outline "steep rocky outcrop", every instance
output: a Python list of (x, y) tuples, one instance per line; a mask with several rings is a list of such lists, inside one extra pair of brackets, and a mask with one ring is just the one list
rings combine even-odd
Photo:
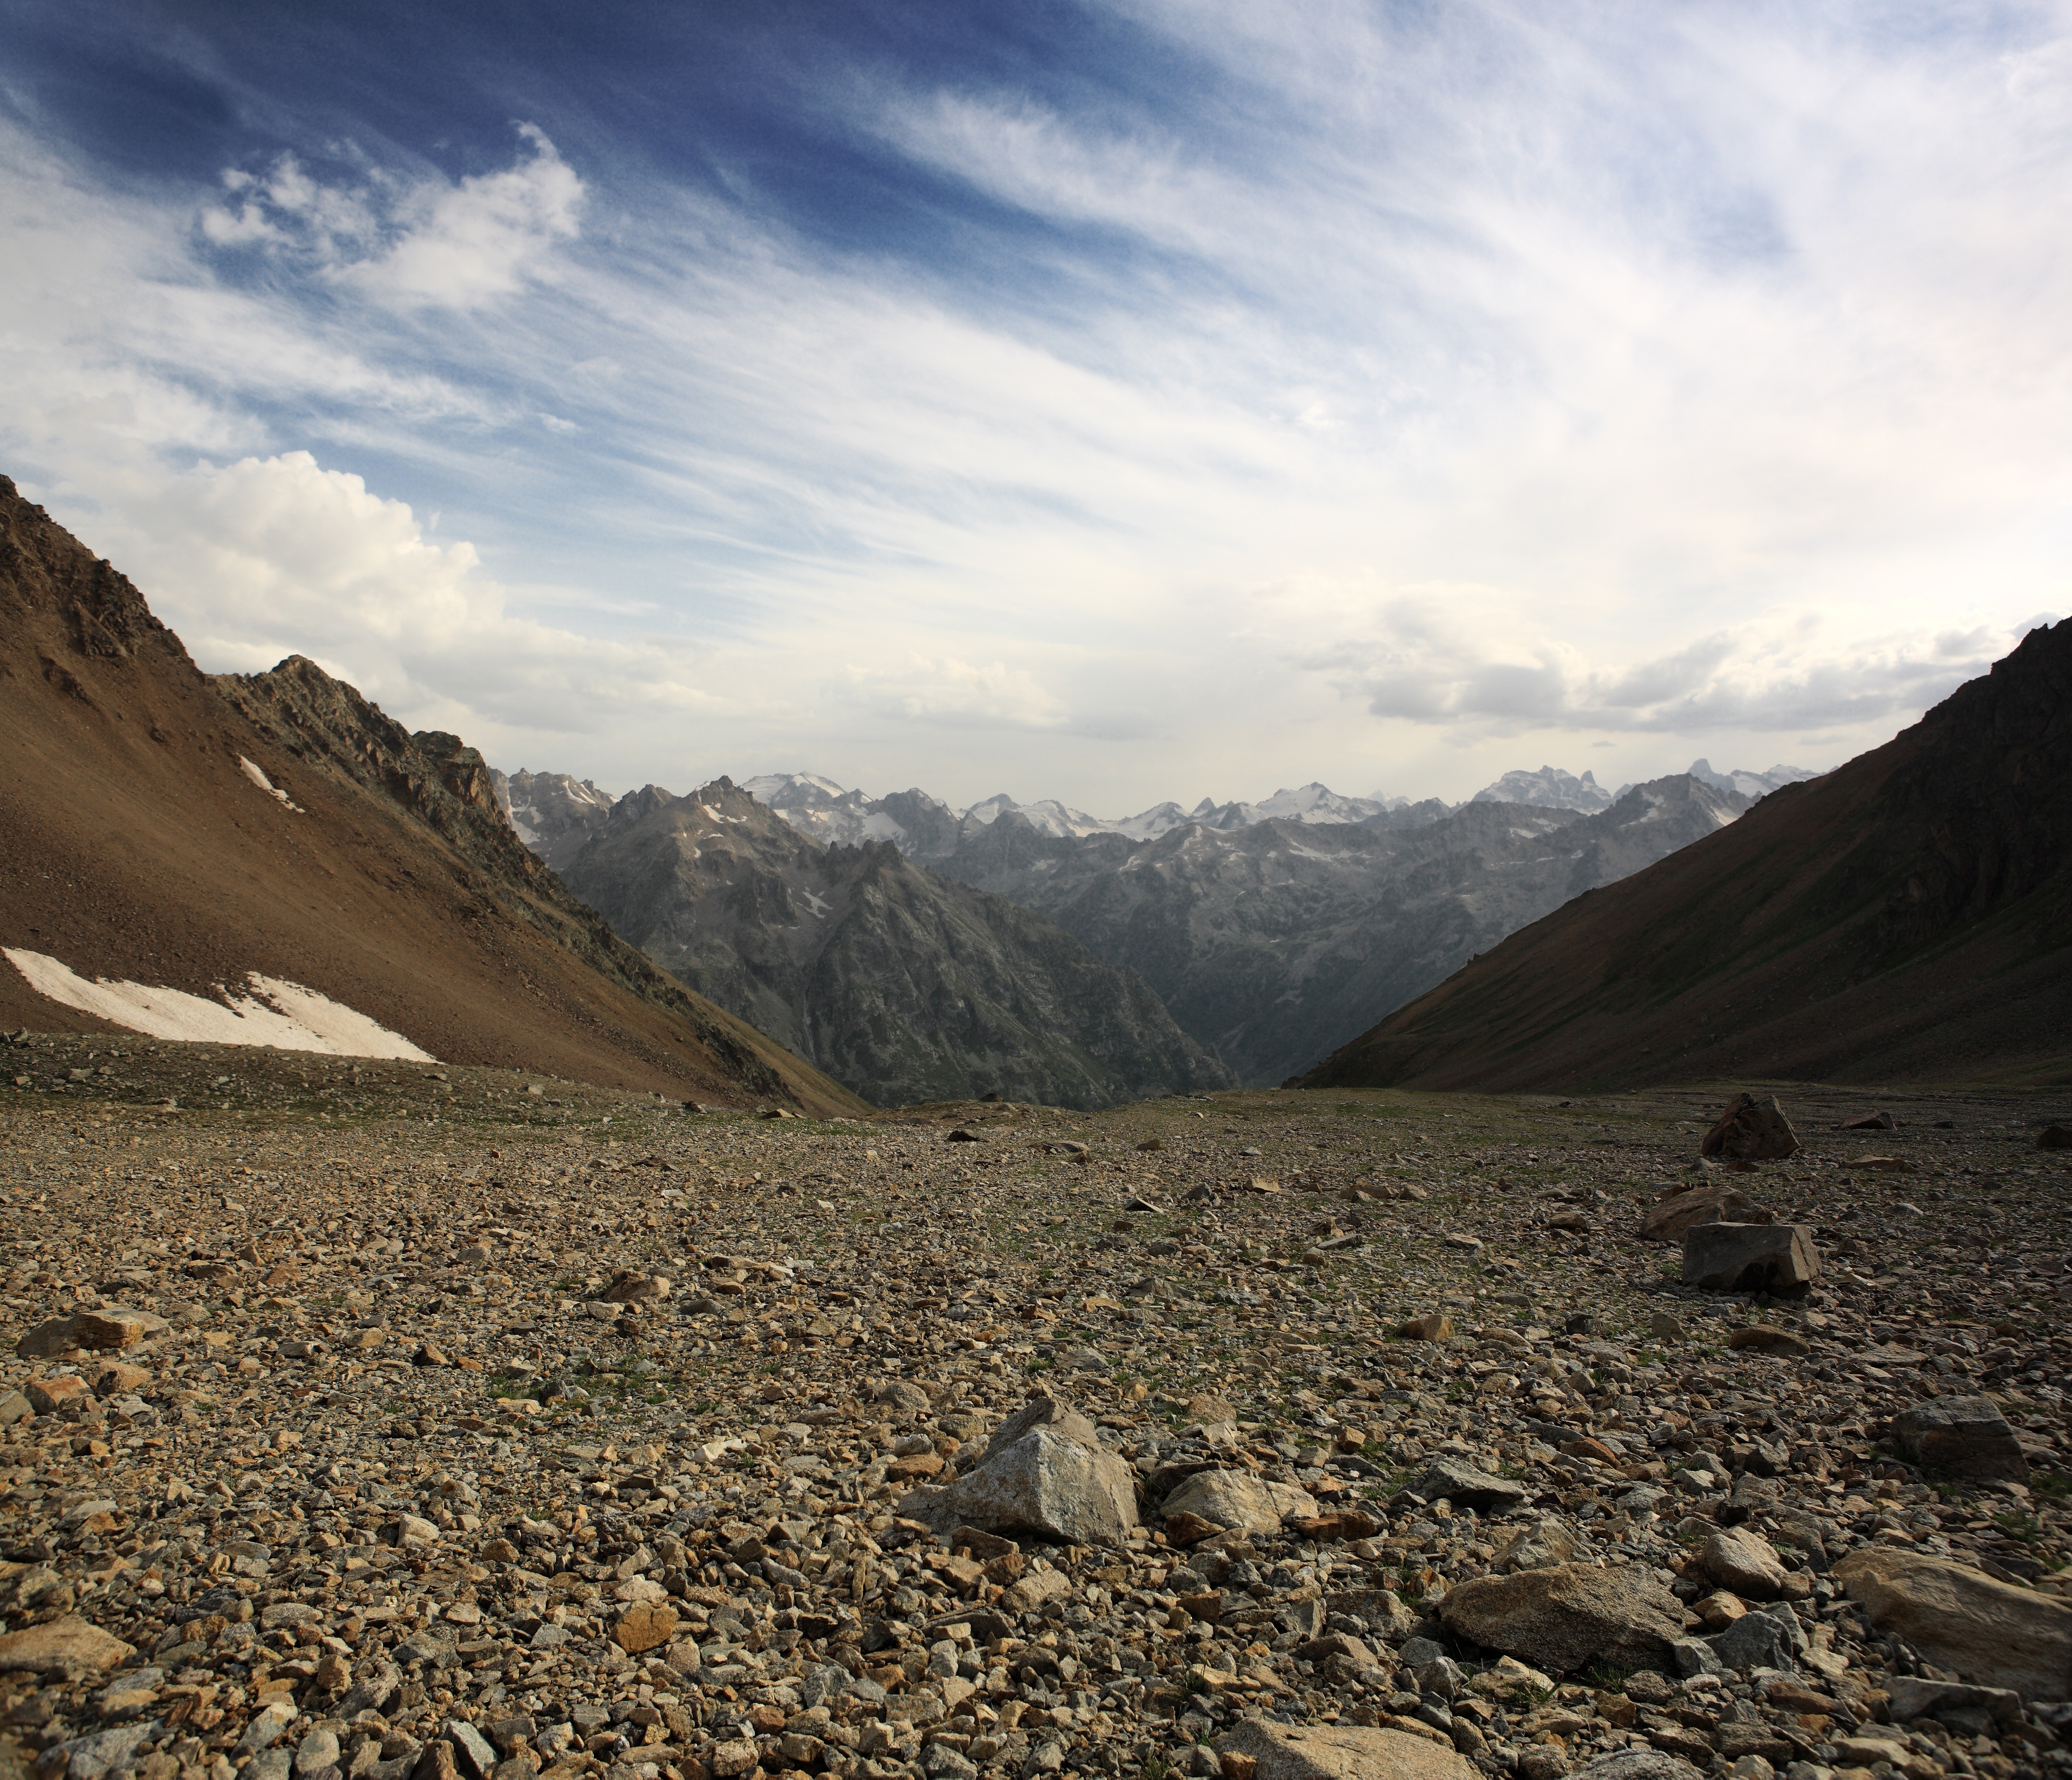
[(1269, 820), (1225, 832), (1191, 824), (1145, 843), (1107, 833), (1075, 839), (1042, 834), (1012, 813), (965, 836), (938, 869), (1045, 912), (1103, 959), (1137, 969), (1163, 1000), (1182, 1029), (1251, 1083), (1278, 1083), (1514, 931), (1573, 898), (1629, 874), (1733, 820), (1747, 800), (1679, 775), (1630, 789), (1613, 808), (1587, 818), (1571, 811), (1475, 802), (1441, 818), (1391, 827)]
[(1888, 743), (1815, 780), (1775, 791), (1731, 828), (1534, 924), (1345, 1046), (1305, 1079), (1315, 1087), (1404, 1083), (1502, 1090), (1606, 1087), (1672, 1078), (1799, 1078), (1864, 1081), (2001, 1077), (2050, 1082), (2072, 1075), (2072, 619), (2032, 631), (2016, 650)]
[[(169, 989), (223, 1004), (257, 977), (310, 990), (443, 1061), (498, 1065), (721, 1101), (776, 1098), (804, 1110), (852, 1110), (855, 1099), (732, 1017), (690, 995), (617, 938), (520, 847), (496, 805), (481, 758), (452, 736), (409, 734), (355, 692), (296, 657), (267, 675), (212, 682), (131, 583), (0, 479), (0, 944), (76, 975)], [(109, 1030), (109, 1018), (52, 999), (12, 964), (0, 965), (0, 1025), (47, 1031)]]
[(754, 1093), (787, 1097), (783, 1065), (754, 1041), (621, 938), (519, 839), (497, 798), (490, 770), (477, 750), (444, 731), (410, 733), (351, 687), (299, 656), (261, 675), (215, 676), (216, 689), (266, 737), (288, 753), (385, 797), (437, 833), (467, 863), (507, 915), (528, 925), (627, 992), (668, 1009), (696, 1028), (702, 1042)]
[(623, 935), (682, 980), (796, 1050), (858, 1093), (883, 1104), (1001, 1094), (1013, 1100), (1092, 1107), (1174, 1090), (1229, 1085), (1231, 1078), (1181, 1032), (1136, 973), (1104, 964), (1043, 916), (928, 871), (884, 841), (823, 848), (724, 778), (681, 798), (652, 786), (622, 799), (607, 825), (567, 868), (569, 884)]

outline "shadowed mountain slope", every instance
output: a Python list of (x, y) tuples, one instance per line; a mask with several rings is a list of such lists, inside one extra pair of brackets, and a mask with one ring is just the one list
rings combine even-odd
[[(269, 674), (211, 682), (125, 578), (0, 481), (0, 945), (60, 964), (83, 980), (113, 979), (222, 1002), (257, 976), (312, 990), (445, 1061), (534, 1070), (599, 1083), (733, 1101), (775, 1098), (808, 1111), (853, 1110), (855, 1099), (751, 1029), (684, 990), (618, 939), (524, 849), (496, 808), (480, 757), (451, 736), (410, 734), (311, 664), (293, 658)], [(60, 1031), (121, 1030), (37, 991), (18, 968), (0, 963), (0, 1024)]]
[(607, 824), (566, 867), (569, 885), (660, 964), (868, 1097), (886, 1104), (964, 1098), (997, 1091), (1009, 1100), (1090, 1108), (1172, 1091), (1232, 1085), (1232, 1078), (1183, 1034), (1136, 972), (1106, 964), (1045, 917), (941, 876), (903, 857), (889, 841), (823, 847), (724, 778), (680, 799), (652, 785), (620, 800)]
[(1887, 744), (1817, 779), (1775, 791), (1730, 828), (1539, 921), (1346, 1046), (1301, 1079), (1301, 1085), (1592, 1089), (1663, 1079), (1719, 1077), (1873, 1081), (2072, 1079), (2072, 619), (2031, 631), (2016, 651)]

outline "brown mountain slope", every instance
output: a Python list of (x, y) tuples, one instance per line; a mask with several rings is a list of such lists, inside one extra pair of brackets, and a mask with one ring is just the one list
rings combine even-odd
[(1618, 884), (1582, 896), (1516, 934), (1297, 1079), (1301, 1087), (1409, 1085), (1501, 1091), (1603, 1088), (1652, 1080), (1728, 1076), (1846, 1080), (2072, 1079), (2072, 619), (2031, 632), (2015, 652), (1889, 742), (1822, 778), (1773, 793), (1734, 824)]
[[(300, 661), (220, 689), (202, 674), (133, 586), (0, 479), (0, 945), (51, 956), (77, 972), (218, 997), (255, 972), (303, 985), (360, 1012), (444, 1061), (526, 1068), (615, 1086), (734, 1101), (776, 1097), (809, 1112), (854, 1111), (854, 1097), (746, 1026), (686, 991), (615, 937), (508, 834), (479, 756), (450, 736), (409, 736), (352, 691)], [(0, 1025), (48, 1030), (110, 1030), (105, 1022), (47, 999), (0, 960)], [(290, 800), (270, 796), (245, 771), (249, 759)]]

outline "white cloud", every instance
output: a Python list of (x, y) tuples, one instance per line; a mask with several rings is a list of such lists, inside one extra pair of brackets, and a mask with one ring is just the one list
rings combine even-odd
[(1651, 658), (1594, 661), (1555, 637), (1507, 639), (1486, 619), (1507, 603), (1487, 588), (1412, 590), (1381, 604), (1362, 632), (1293, 658), (1300, 668), (1321, 675), (1379, 717), (1494, 736), (1629, 733), (1686, 736), (1796, 732), (1802, 738), (1896, 727), (2010, 651), (2029, 627), (1906, 632), (1842, 643), (1812, 636), (1788, 614), (1767, 614)]
[(380, 259), (353, 269), (360, 282), (380, 298), (401, 303), (467, 307), (510, 293), (526, 277), (537, 275), (554, 244), (577, 235), (583, 191), (581, 182), (536, 126), (524, 125), (520, 132), (532, 151), (531, 159), (504, 172), (464, 179), (455, 187), (416, 198), (424, 212)]
[(584, 186), (541, 129), (527, 122), (516, 127), (528, 154), (512, 167), (450, 183), (436, 176), (409, 179), (378, 167), (367, 170), (354, 184), (327, 183), (311, 175), (293, 154), (281, 155), (263, 179), (233, 168), (222, 176), (232, 203), (207, 207), (199, 219), (202, 234), (212, 246), (227, 249), (255, 248), (294, 256), (324, 275), (395, 307), (472, 308), (516, 291), (528, 279), (543, 275), (555, 245), (578, 235)]
[(697, 654), (682, 643), (625, 643), (586, 636), (514, 613), (508, 591), (485, 574), (471, 543), (434, 544), (408, 504), (372, 493), (357, 475), (323, 469), (309, 453), (296, 452), (198, 469), (136, 495), (101, 545), (112, 550), (208, 671), (259, 672), (291, 653), (307, 655), (405, 720), (423, 724), (438, 716), (473, 740), (492, 732), (589, 733), (638, 707), (679, 711), (699, 703)]
[[(1405, 16), (1339, 0), (1290, 11), (1225, 0), (1116, 0), (1216, 101), (1134, 107), (1124, 85), (1085, 105), (975, 84), (828, 88), (870, 147), (983, 195), (988, 220), (923, 252), (815, 245), (735, 180), (728, 195), (560, 152), (535, 129), (506, 168), (454, 181), (388, 148), (352, 162), (307, 148), (174, 204), (104, 185), (0, 119), (0, 450), (97, 547), (134, 571), (216, 666), (301, 649), (349, 672), (405, 715), (619, 783), (783, 764), (976, 797), (1006, 782), (1108, 812), (1308, 781), (1464, 795), (1542, 746), (1602, 749), (1599, 775), (1646, 776), (1700, 753), (1819, 765), (1872, 743), (2005, 645), (2016, 615), (2063, 606), (2072, 437), (2071, 50), (2053, 15), (2017, 7), (1926, 39), (1856, 16), (1614, 10), (1548, 20), (1490, 6)], [(446, 512), (493, 569), (422, 525), (397, 495)]]
[(927, 725), (958, 728), (1051, 729), (1063, 723), (1068, 713), (1065, 704), (1027, 670), (1011, 669), (1001, 661), (975, 664), (953, 657), (934, 658), (915, 655), (888, 667), (851, 664), (843, 679), (844, 689), (857, 704), (874, 712)]

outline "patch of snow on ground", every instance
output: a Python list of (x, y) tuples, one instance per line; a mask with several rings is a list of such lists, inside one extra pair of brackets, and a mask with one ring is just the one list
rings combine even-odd
[(273, 786), (261, 768), (248, 758), (240, 755), (240, 766), (245, 776), (258, 788), (276, 799), (286, 807), (299, 813), (307, 813), (290, 800), (285, 791)]
[(253, 1046), (343, 1055), (434, 1062), (437, 1059), (372, 1019), (299, 985), (253, 973), (247, 978), (248, 993), (225, 1004), (171, 989), (102, 979), (88, 981), (54, 958), (25, 950), (0, 948), (36, 992), (67, 1007), (98, 1016), (127, 1030), (161, 1039)]

